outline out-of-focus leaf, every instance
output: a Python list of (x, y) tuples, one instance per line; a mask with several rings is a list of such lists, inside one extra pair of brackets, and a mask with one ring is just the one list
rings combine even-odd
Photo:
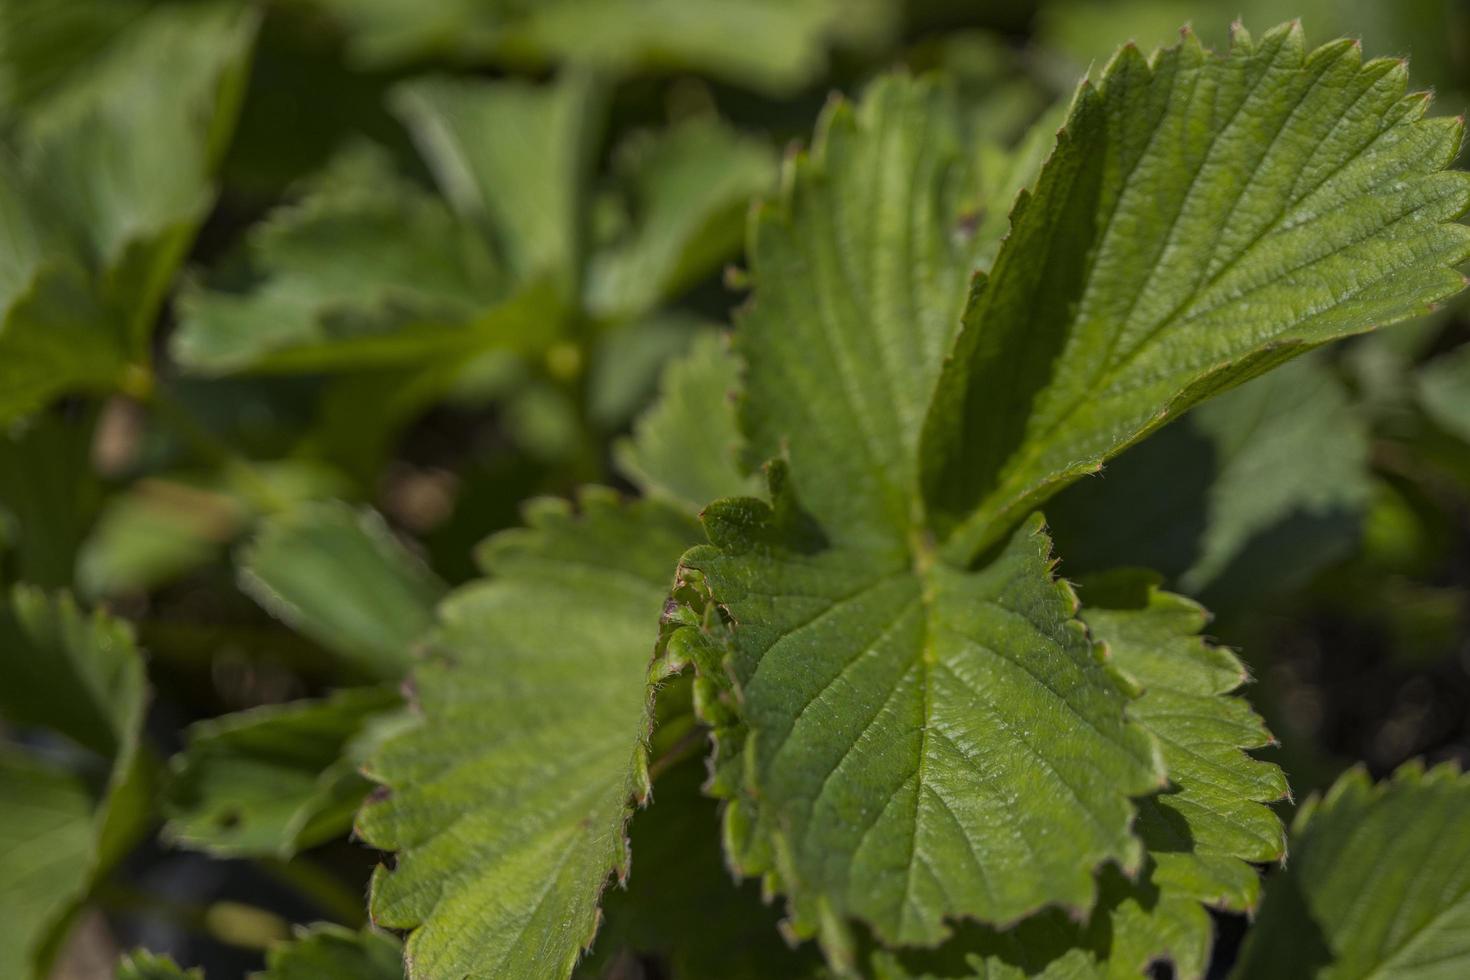
[(94, 414), (87, 412), (76, 418), (45, 413), (11, 426), (8, 432), (0, 433), (0, 510), (10, 518), (11, 547), (16, 554), (11, 569), (15, 579), (50, 588), (67, 586), (72, 582), (77, 553), (100, 503), (101, 487), (91, 463)]
[(0, 105), (11, 114), (22, 113), (66, 87), (76, 74), (85, 74), (92, 60), (149, 8), (144, 0), (5, 0), (0, 5)]
[(320, 923), (300, 930), (291, 941), (274, 947), (266, 955), (267, 969), (254, 980), (388, 980), (400, 980), (404, 975), (403, 951), (398, 939), (373, 927), (354, 932), (334, 924)]
[(222, 856), (275, 856), (284, 858), (344, 833), (370, 785), (356, 770), (379, 740), (399, 723), (389, 711), (400, 703), (396, 694), (381, 688), (340, 691), (327, 699), (261, 707), (200, 722), (190, 729), (187, 747), (174, 761), (175, 775), (170, 787), (165, 835), (178, 844)]
[(632, 800), (649, 794), (646, 746), (651, 722), (650, 687), (662, 676), (649, 657), (676, 557), (698, 534), (690, 518), (653, 501), (622, 504), (607, 490), (585, 490), (576, 516), (564, 501), (542, 501), (527, 511), (528, 528), (499, 533), (479, 556), (492, 577), (463, 587), (443, 602), (431, 656), (412, 674), (422, 723), (385, 744), (369, 763), (369, 775), (386, 785), (360, 812), (356, 830), (371, 845), (398, 852), (394, 869), (380, 868), (374, 876), (370, 904), (375, 923), (410, 932), (405, 948), (416, 977), (566, 977), (597, 929), (599, 901), (610, 874), (627, 875), (630, 861), (623, 835)]
[(1460, 439), (1470, 442), (1470, 344), (1431, 361), (1418, 371), (1415, 381), (1419, 402), (1434, 422)]
[(745, 215), (752, 197), (768, 189), (775, 177), (775, 155), (765, 142), (735, 132), (713, 117), (694, 117), (660, 131), (637, 134), (621, 147), (615, 170), (626, 188), (631, 223), (619, 240), (608, 243), (591, 259), (586, 305), (594, 314), (611, 318), (629, 318), (648, 312), (661, 300), (676, 294), (737, 251), (743, 237)]
[(124, 348), (134, 357), (144, 351), (158, 305), (214, 196), (213, 177), (233, 129), (258, 19), (252, 8), (232, 3), (161, 4), (131, 23), (27, 119), (22, 138), (22, 157), (37, 193), (64, 219), (88, 267), (98, 275), (100, 295), (121, 320)]
[(741, 444), (733, 401), (739, 386), (738, 363), (722, 335), (708, 331), (697, 338), (687, 355), (673, 362), (664, 371), (659, 399), (636, 423), (632, 437), (618, 442), (614, 451), (619, 468), (646, 494), (666, 500), (696, 514), (714, 499), (757, 492), (758, 479), (740, 473), (738, 456)]
[(445, 588), (419, 560), (398, 542), (378, 515), (333, 502), (304, 505), (265, 519), (239, 559), (241, 587), (273, 615), (325, 646), (363, 673), (387, 679), (398, 679), (410, 663), (413, 646), (422, 639), (434, 619), (434, 606)]
[(147, 821), (152, 803), (152, 766), (138, 745), (145, 704), (144, 668), (127, 624), (103, 616), (83, 614), (68, 597), (51, 598), (37, 589), (17, 587), (0, 608), (0, 717), (13, 725), (51, 729), (102, 761), (108, 774), (100, 788), (60, 764), (47, 763), (0, 744), (0, 849), (0, 915), (11, 925), (0, 933), (0, 976), (43, 977), (70, 924), (71, 917), (96, 877), (112, 866), (135, 841)]
[(0, 266), (0, 421), (34, 410), (68, 391), (104, 391), (127, 383), (130, 362), (144, 361), (153, 321), (176, 268), (213, 199), (212, 175), (231, 129), (257, 16), (247, 7), (219, 4), (166, 4), (128, 22), (126, 29), (97, 29), (85, 55), (50, 88), (13, 134), (15, 161), (0, 168), (0, 223), (5, 229)]
[(564, 300), (573, 300), (581, 289), (587, 187), (601, 131), (602, 96), (592, 77), (571, 73), (546, 86), (517, 81), (480, 81), (440, 77), (408, 82), (394, 92), (393, 102), (456, 213), (488, 234), (514, 283), (550, 280)]
[(181, 298), (181, 326), (173, 341), (174, 356), (191, 370), (215, 373), (246, 369), (333, 371), (383, 364), (398, 366), (491, 344), (520, 345), (527, 331), (544, 329), (534, 305), (504, 299), (498, 266), (477, 234), (456, 220), (440, 201), (393, 172), (392, 165), (380, 152), (364, 147), (340, 157), (328, 170), (307, 184), (299, 202), (278, 209), (251, 230), (247, 243), (250, 269), (242, 289), (192, 289)]
[(231, 470), (199, 476), (183, 474), (141, 478), (110, 498), (77, 557), (76, 580), (79, 591), (89, 598), (144, 593), (171, 582), (215, 560), (249, 527), (267, 501), (283, 506), (333, 497), (345, 490), (341, 478), (319, 466), (293, 461), (252, 465), (247, 472)]
[(718, 804), (699, 791), (706, 772), (700, 762), (691, 758), (656, 778), (652, 802), (632, 819), (629, 847), (636, 859), (625, 887), (608, 889), (603, 902), (605, 922), (587, 959), (580, 964), (575, 976), (582, 980), (617, 978), (619, 966), (634, 957), (654, 959), (670, 977), (709, 980), (798, 980), (820, 976), (821, 958), (810, 943), (795, 950), (779, 932), (780, 907), (763, 901), (757, 882), (733, 880), (720, 850)]
[(1176, 587), (1224, 608), (1237, 609), (1296, 585), (1353, 547), (1371, 495), (1368, 424), (1323, 360), (1310, 356), (1287, 365), (1191, 412), (1186, 418), (1119, 456), (1097, 477), (1074, 485), (1046, 506), (1048, 517), (1069, 575), (1083, 575), (1122, 565), (1152, 568), (1165, 574)]
[(205, 980), (203, 971), (199, 969), (182, 970), (169, 956), (156, 954), (140, 949), (124, 955), (117, 966), (116, 980)]
[(1299, 811), (1291, 832), (1292, 860), (1284, 874), (1273, 877), (1234, 974), (1241, 978), (1382, 978), (1386, 980), (1453, 980), (1470, 972), (1470, 833), (1470, 780), (1449, 763), (1427, 771), (1417, 761), (1400, 768), (1390, 779), (1375, 785), (1361, 768), (1348, 771), (1323, 798), (1310, 800)]
[(886, 0), (540, 0), (531, 4), (517, 0), (428, 0), (408, 8), (395, 0), (318, 0), (319, 5), (338, 14), (349, 25), (356, 54), (368, 63), (394, 62), (436, 55), (462, 60), (561, 61), (622, 73), (651, 68), (702, 71), (773, 93), (789, 92), (809, 80), (825, 67), (829, 46), (872, 46), (884, 41), (898, 22), (898, 5)]
[(603, 431), (617, 431), (648, 405), (657, 391), (660, 374), (669, 362), (687, 349), (706, 323), (699, 318), (675, 312), (625, 324), (601, 333), (593, 347), (587, 380), (587, 416)]

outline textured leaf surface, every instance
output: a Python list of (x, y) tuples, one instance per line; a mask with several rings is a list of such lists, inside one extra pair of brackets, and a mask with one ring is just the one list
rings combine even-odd
[(1159, 591), (1146, 576), (1120, 573), (1097, 580), (1081, 591), (1086, 600), (1081, 616), (1093, 637), (1107, 646), (1111, 663), (1137, 683), (1144, 693), (1129, 705), (1129, 714), (1158, 738), (1172, 785), (1165, 792), (1140, 802), (1136, 829), (1153, 858), (1152, 883), (1173, 895), (1185, 895), (1212, 906), (1245, 912), (1255, 908), (1260, 878), (1250, 863), (1280, 862), (1286, 855), (1285, 833), (1278, 818), (1266, 805), (1288, 797), (1289, 787), (1278, 766), (1250, 758), (1243, 750), (1262, 748), (1273, 742), (1262, 721), (1234, 691), (1249, 678), (1245, 667), (1230, 650), (1212, 645), (1200, 635), (1209, 618), (1202, 608), (1186, 598)]
[(684, 559), (686, 573), (698, 573), (734, 626), (728, 662), (750, 735), (745, 766), (756, 797), (731, 804), (728, 822), (754, 821), (759, 839), (774, 841), (775, 867), (765, 867), (754, 853), (735, 856), (747, 874), (775, 870), (796, 900), (797, 917), (813, 925), (823, 903), (838, 915), (863, 917), (888, 943), (933, 944), (947, 935), (946, 918), (964, 916), (1007, 922), (1052, 902), (1085, 912), (1095, 899), (1094, 867), (1107, 859), (1135, 869), (1143, 856), (1129, 829), (1134, 809), (1127, 798), (1159, 789), (1164, 775), (1149, 735), (1124, 719), (1125, 698), (1076, 620), (1071, 591), (1050, 577), (1049, 543), (1037, 519), (1021, 528), (989, 566), (969, 573), (941, 564), (915, 571), (902, 555), (814, 545), (779, 519), (795, 505), (778, 495), (775, 512), (752, 500), (721, 501), (705, 511), (712, 547), (692, 550)]
[(647, 495), (660, 498), (697, 514), (707, 503), (719, 498), (753, 492), (759, 487), (755, 479), (741, 474), (737, 459), (742, 440), (736, 424), (734, 397), (739, 388), (738, 363), (729, 350), (727, 338), (710, 331), (697, 338), (687, 354), (665, 367), (658, 401), (636, 422), (633, 435), (614, 447), (618, 467)]
[(266, 955), (267, 969), (256, 980), (325, 980), (330, 977), (351, 980), (400, 980), (404, 975), (402, 946), (393, 936), (371, 928), (355, 931), (331, 924), (319, 924), (303, 930), (291, 941), (271, 949)]
[(1243, 911), (1255, 908), (1260, 878), (1249, 862), (1280, 861), (1286, 848), (1280, 820), (1262, 804), (1285, 796), (1287, 786), (1279, 768), (1249, 758), (1241, 749), (1263, 746), (1270, 737), (1246, 704), (1229, 694), (1246, 676), (1234, 654), (1207, 643), (1198, 633), (1207, 619), (1200, 607), (1181, 597), (1160, 592), (1146, 573), (1121, 572), (1088, 581), (1081, 589), (1088, 602), (1081, 613), (1093, 637), (1106, 645), (1111, 663), (1142, 687), (1143, 694), (1128, 705), (1129, 714), (1158, 738), (1172, 783), (1164, 793), (1141, 800), (1135, 828), (1150, 854), (1136, 882), (1108, 867), (1099, 876), (1099, 902), (1088, 920), (1078, 922), (1051, 908), (1005, 930), (974, 924), (958, 925), (955, 936), (935, 951), (874, 954), (871, 965), (879, 978), (958, 977), (1138, 978), (1150, 964), (1168, 961), (1179, 978), (1203, 978), (1209, 963), (1214, 928), (1204, 906)]
[(645, 743), (650, 725), (650, 664), (659, 617), (678, 556), (698, 535), (690, 518), (655, 503), (619, 504), (608, 491), (585, 491), (577, 516), (564, 503), (544, 501), (528, 512), (529, 527), (497, 535), (481, 552), (490, 578), (467, 585), (443, 602), (431, 659), (412, 674), (422, 725), (387, 743), (369, 764), (371, 777), (385, 784), (383, 798), (369, 801), (358, 818), (358, 833), (373, 846), (398, 851), (395, 870), (376, 873), (370, 900), (374, 920), (384, 928), (411, 929), (406, 952), (413, 977), (558, 977), (567, 975), (596, 930), (598, 902), (609, 876), (629, 872), (624, 830), (632, 799), (648, 795)]
[(1350, 548), (1370, 495), (1368, 423), (1329, 367), (1318, 358), (1308, 355), (1191, 411), (1180, 423), (1156, 433), (1109, 464), (1099, 477), (1074, 484), (1047, 506), (1047, 515), (1069, 575), (1083, 575), (1119, 565), (1147, 567), (1161, 572), (1182, 591), (1202, 597), (1214, 605), (1239, 609), (1298, 583)]
[(357, 771), (382, 734), (403, 723), (390, 711), (400, 703), (393, 692), (373, 688), (342, 691), (324, 700), (261, 707), (200, 722), (190, 728), (187, 747), (174, 761), (175, 775), (170, 785), (165, 836), (180, 845), (224, 856), (287, 856), (344, 834), (370, 785)]
[(927, 532), (914, 526), (918, 432), (981, 245), (975, 241), (975, 184), (950, 95), (937, 83), (890, 78), (876, 83), (856, 109), (839, 101), (823, 116), (813, 154), (793, 161), (782, 200), (761, 210), (753, 221), (751, 257), (755, 296), (735, 340), (749, 367), (741, 419), (755, 455), (786, 457), (772, 468), (773, 506), (746, 499), (718, 502), (704, 512), (711, 546), (686, 555), (684, 600), (705, 591), (733, 627), (728, 649), (713, 655), (686, 639), (670, 638), (670, 648), (699, 663), (705, 694), (698, 700), (720, 739), (714, 789), (730, 798), (725, 831), (742, 872), (767, 874), (793, 897), (797, 928), (810, 932), (850, 916), (868, 920), (882, 940), (933, 945), (948, 935), (947, 919), (967, 916), (1007, 922), (1053, 902), (1083, 912), (1094, 904), (1096, 865), (1109, 860), (1136, 869), (1143, 851), (1130, 833), (1130, 799), (1162, 786), (1164, 773), (1148, 734), (1125, 719), (1123, 691), (1096, 657), (1066, 588), (1052, 580), (1047, 540), (1036, 520), (1021, 529), (989, 566), (972, 572), (937, 561)]
[(246, 245), (248, 269), (237, 289), (189, 290), (181, 299), (181, 326), (173, 341), (173, 354), (189, 369), (213, 373), (246, 369), (339, 370), (388, 361), (396, 365), (499, 340), (508, 344), (517, 340), (519, 306), (503, 303), (500, 271), (484, 240), (472, 229), (461, 224), (438, 199), (394, 173), (384, 154), (364, 148), (344, 156), (307, 184), (298, 202), (279, 208), (250, 229)]
[(1294, 23), (1269, 32), (1257, 42), (1239, 29), (1226, 56), (1207, 53), (1192, 36), (1147, 60), (1132, 47), (1122, 49), (1096, 86), (1085, 84), (1034, 195), (1022, 200), (988, 281), (978, 283), (925, 429), (923, 466), (926, 503), (953, 559), (966, 560), (1002, 535), (1018, 516), (1183, 409), (1320, 343), (1424, 312), (1464, 285), (1454, 266), (1470, 257), (1470, 232), (1452, 221), (1470, 205), (1470, 177), (1444, 170), (1459, 152), (1463, 125), (1458, 119), (1423, 119), (1427, 96), (1405, 96), (1407, 68), (1396, 60), (1362, 62), (1358, 45), (1345, 40), (1308, 52)]
[(49, 728), (99, 757), (108, 775), (100, 788), (60, 765), (0, 743), (0, 867), (0, 912), (11, 925), (0, 933), (0, 975), (20, 977), (44, 976), (75, 910), (95, 877), (119, 859), (141, 831), (150, 807), (151, 771), (138, 746), (145, 702), (143, 665), (127, 625), (100, 615), (86, 616), (67, 598), (52, 598), (33, 588), (17, 587), (0, 610), (0, 718), (16, 726)]
[(409, 665), (414, 644), (424, 636), (433, 621), (434, 605), (446, 588), (420, 560), (397, 541), (378, 515), (335, 502), (301, 506), (265, 520), (239, 560), (241, 586), (270, 612), (368, 674), (387, 679), (399, 678)]
[(1442, 980), (1464, 976), (1470, 968), (1470, 833), (1470, 780), (1449, 764), (1426, 771), (1413, 762), (1375, 786), (1361, 769), (1348, 772), (1321, 800), (1308, 801), (1292, 827), (1292, 860), (1285, 873), (1273, 878), (1235, 974), (1240, 977), (1403, 978)]

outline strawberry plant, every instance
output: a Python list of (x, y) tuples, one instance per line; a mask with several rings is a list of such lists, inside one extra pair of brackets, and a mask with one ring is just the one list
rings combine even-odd
[[(282, 3), (0, 0), (5, 275), (0, 280), (0, 976), (494, 978), (1455, 977), (1470, 967), (1470, 691), (1464, 663), (1470, 450), (1462, 293), (1470, 250), (1463, 116), (1435, 115), (1402, 58), (1369, 57), (1355, 39), (1310, 43), (1300, 23), (1121, 47), (1086, 69), (1090, 3), (1055, 0), (1022, 27), (995, 16), (959, 30), (937, 4), (799, 2)], [(1413, 35), (1448, 92), (1470, 79), (1438, 38)], [(1146, 26), (1154, 8), (1121, 3), (1116, 16)]]

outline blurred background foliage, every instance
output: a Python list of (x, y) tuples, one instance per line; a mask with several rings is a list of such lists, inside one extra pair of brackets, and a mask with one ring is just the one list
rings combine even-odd
[[(0, 887), (0, 911), (23, 925), (0, 941), (0, 975), (55, 960), (59, 976), (90, 976), (119, 949), (141, 944), (228, 977), (264, 965), (263, 951), (295, 922), (362, 923), (362, 891), (375, 857), (347, 841), (353, 811), (368, 787), (356, 764), (402, 720), (397, 684), (442, 592), (476, 574), (473, 543), (517, 521), (522, 501), (594, 481), (629, 491), (637, 454), (618, 448), (661, 384), (675, 396), (743, 295), (739, 266), (748, 202), (772, 188), (783, 148), (807, 135), (824, 100), (896, 65), (948, 71), (964, 95), (977, 153), (1014, 145), (1030, 131), (1041, 153), (1076, 80), (1129, 38), (1150, 49), (1190, 21), (1208, 42), (1223, 44), (1229, 24), (1220, 5), (1190, 0), (285, 0), (253, 5), (130, 0), (0, 0), (0, 213), (8, 232), (0, 247), (0, 582), (17, 587), (0, 615), (1, 704), (11, 738), (0, 755), (0, 805), (23, 794), (43, 811), (36, 826), (0, 821), (0, 845), (16, 862), (39, 827), (67, 845)], [(1151, 566), (1218, 613), (1213, 632), (1242, 651), (1299, 799), (1360, 758), (1379, 776), (1411, 757), (1470, 760), (1470, 317), (1462, 301), (1428, 318), (1303, 359), (1191, 414), (1049, 506), (1064, 574), (1076, 577), (1121, 563)], [(1362, 35), (1368, 55), (1411, 56), (1413, 78), (1451, 115), (1470, 102), (1470, 5), (1460, 0), (1239, 0), (1238, 11), (1255, 30), (1299, 14), (1312, 41)], [(34, 708), (54, 700), (89, 706), (61, 723)], [(67, 688), (40, 677), (41, 662), (70, 664)]]

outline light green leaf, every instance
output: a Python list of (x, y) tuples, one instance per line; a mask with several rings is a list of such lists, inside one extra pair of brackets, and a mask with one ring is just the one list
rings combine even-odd
[(357, 773), (358, 767), (381, 738), (403, 723), (391, 710), (400, 703), (396, 694), (379, 688), (340, 691), (327, 699), (261, 707), (200, 722), (189, 728), (187, 747), (174, 759), (164, 835), (177, 844), (223, 856), (289, 856), (345, 833), (371, 784)]
[(627, 192), (630, 225), (619, 239), (604, 245), (590, 265), (587, 306), (594, 314), (611, 318), (630, 318), (649, 312), (662, 300), (676, 295), (737, 252), (742, 241), (745, 215), (752, 197), (769, 189), (775, 176), (775, 155), (765, 142), (733, 131), (715, 117), (693, 117), (661, 131), (636, 134), (621, 146), (614, 167)]
[(396, 62), (436, 55), (462, 60), (561, 61), (627, 73), (649, 68), (703, 71), (776, 94), (787, 92), (814, 78), (826, 65), (827, 50), (831, 45), (870, 46), (884, 40), (898, 24), (897, 12), (887, 0), (647, 0), (544, 0), (530, 5), (509, 0), (430, 0), (408, 9), (396, 0), (317, 0), (323, 6), (338, 13), (353, 29), (354, 53), (368, 63)]
[(1470, 256), (1470, 230), (1453, 222), (1470, 204), (1470, 178), (1446, 168), (1459, 151), (1463, 125), (1457, 119), (1423, 119), (1427, 95), (1405, 96), (1407, 69), (1400, 60), (1362, 62), (1358, 46), (1345, 40), (1308, 52), (1295, 23), (1270, 31), (1257, 43), (1240, 28), (1224, 57), (1203, 50), (1192, 35), (1148, 60), (1126, 46), (1095, 85), (1085, 83), (1034, 195), (1022, 199), (989, 279), (976, 284), (958, 341), (926, 422), (922, 467), (926, 508), (952, 560), (970, 560), (1039, 502), (1188, 407), (1321, 343), (1424, 312), (1465, 284), (1453, 267)]
[(123, 956), (118, 965), (116, 980), (204, 980), (204, 972), (199, 969), (182, 970), (168, 955), (159, 955), (140, 949)]
[(393, 103), (459, 217), (478, 225), (492, 240), (513, 281), (525, 283), (545, 277), (557, 285), (560, 297), (568, 301), (579, 293), (584, 246), (585, 195), (601, 131), (603, 110), (600, 89), (589, 76), (568, 73), (549, 86), (518, 81), (480, 81), (434, 77), (407, 83), (394, 92)]
[(414, 645), (423, 638), (432, 623), (434, 605), (445, 589), (442, 583), (394, 537), (380, 517), (371, 511), (356, 511), (341, 502), (304, 505), (266, 519), (238, 560), (241, 587), (276, 617), (325, 646), (363, 673), (387, 679), (399, 678), (410, 663)]
[(0, 717), (13, 726), (49, 728), (102, 759), (109, 774), (100, 790), (62, 766), (0, 744), (0, 864), (7, 872), (0, 879), (0, 914), (12, 925), (0, 933), (0, 976), (44, 977), (75, 912), (93, 882), (130, 849), (147, 822), (152, 792), (152, 765), (138, 746), (145, 705), (144, 668), (127, 625), (101, 615), (86, 616), (67, 597), (51, 598), (39, 590), (17, 586), (0, 609)]
[(1371, 494), (1368, 422), (1322, 358), (1308, 355), (1193, 410), (1177, 425), (1167, 427), (1118, 457), (1098, 477), (1076, 483), (1047, 505), (1047, 515), (1068, 575), (1080, 576), (1117, 566), (1147, 567), (1161, 572), (1182, 591), (1202, 597), (1217, 608), (1242, 609), (1296, 585), (1352, 548)]
[(1470, 442), (1470, 346), (1462, 346), (1454, 351), (1431, 361), (1418, 371), (1414, 378), (1418, 399), (1425, 411), (1436, 424), (1463, 441)]
[(1086, 603), (1080, 615), (1094, 638), (1106, 645), (1110, 662), (1141, 687), (1143, 694), (1129, 705), (1128, 713), (1159, 740), (1171, 785), (1165, 792), (1141, 801), (1135, 828), (1153, 858), (1152, 883), (1169, 894), (1188, 896), (1213, 907), (1250, 912), (1256, 905), (1260, 879), (1251, 863), (1281, 862), (1286, 856), (1285, 834), (1279, 819), (1267, 805), (1287, 798), (1290, 789), (1279, 767), (1249, 757), (1243, 750), (1263, 748), (1274, 740), (1245, 700), (1230, 695), (1249, 678), (1244, 665), (1230, 650), (1212, 645), (1200, 635), (1209, 617), (1200, 606), (1183, 597), (1159, 591), (1149, 574), (1113, 573), (1081, 586)]
[(837, 100), (822, 114), (810, 156), (797, 156), (788, 167), (782, 198), (759, 207), (752, 220), (748, 253), (754, 290), (754, 304), (739, 316), (734, 347), (748, 367), (740, 420), (756, 461), (786, 454), (798, 496), (831, 536), (903, 543), (912, 520), (919, 429), (944, 357), (958, 324), (971, 271), (984, 244), (974, 235), (977, 177), (970, 171), (952, 94), (933, 78), (914, 82), (892, 76), (875, 82), (857, 107)]
[(599, 332), (592, 347), (586, 380), (587, 416), (601, 431), (618, 431), (651, 404), (657, 391), (663, 369), (688, 349), (697, 335), (712, 326), (705, 319), (680, 310), (672, 310)]
[(645, 494), (668, 501), (695, 514), (714, 499), (754, 492), (759, 484), (740, 472), (737, 457), (741, 442), (735, 419), (734, 397), (739, 387), (738, 363), (729, 351), (727, 338), (711, 331), (699, 335), (688, 353), (664, 368), (659, 399), (636, 423), (632, 437), (620, 441), (613, 450), (618, 466)]
[(1144, 856), (1130, 829), (1134, 811), (1129, 799), (1161, 788), (1165, 774), (1151, 737), (1125, 718), (1125, 697), (1075, 617), (1076, 601), (1066, 585), (1052, 579), (1049, 545), (1038, 518), (1021, 527), (990, 564), (974, 573), (896, 553), (825, 543), (780, 484), (777, 466), (774, 510), (755, 500), (726, 500), (707, 507), (703, 520), (713, 546), (691, 550), (682, 561), (682, 576), (698, 580), (734, 625), (723, 665), (701, 665), (707, 680), (722, 667), (733, 680), (746, 741), (719, 730), (718, 711), (704, 710), (717, 727), (721, 755), (742, 754), (747, 787), (726, 809), (727, 840), (753, 839), (731, 856), (744, 873), (772, 873), (791, 895), (798, 928), (815, 929), (829, 916), (862, 918), (885, 943), (932, 945), (947, 937), (950, 917), (1007, 922), (1054, 903), (1085, 914), (1097, 897), (1093, 868), (1109, 859), (1134, 872)]
[(21, 156), (37, 192), (67, 224), (87, 264), (98, 273), (100, 296), (122, 318), (124, 347), (135, 357), (144, 351), (157, 308), (215, 195), (212, 179), (233, 128), (259, 16), (252, 8), (232, 3), (157, 6), (109, 38), (109, 43), (30, 115), (23, 130)]
[(1266, 897), (1238, 964), (1235, 976), (1253, 978), (1383, 978), (1387, 980), (1452, 980), (1470, 971), (1470, 836), (1463, 831), (1470, 821), (1470, 780), (1449, 763), (1425, 771), (1421, 763), (1409, 763), (1384, 782), (1372, 784), (1364, 771), (1356, 768), (1342, 776), (1324, 798), (1310, 800), (1298, 813), (1291, 834), (1292, 860), (1286, 871), (1269, 882)]
[(629, 873), (624, 831), (632, 799), (645, 800), (649, 790), (645, 745), (651, 723), (649, 683), (662, 675), (650, 661), (660, 613), (678, 556), (698, 535), (692, 520), (655, 503), (620, 504), (608, 491), (587, 490), (575, 516), (564, 502), (543, 501), (527, 512), (529, 527), (494, 536), (480, 555), (491, 577), (460, 589), (442, 604), (431, 658), (412, 674), (422, 724), (386, 744), (369, 763), (369, 776), (384, 783), (383, 798), (370, 801), (358, 816), (358, 834), (373, 846), (398, 852), (395, 870), (378, 869), (369, 904), (376, 924), (411, 931), (405, 947), (414, 978), (565, 977), (597, 929), (599, 899), (610, 875)]
[(346, 980), (400, 980), (405, 975), (401, 943), (390, 935), (372, 928), (354, 931), (333, 924), (321, 923), (299, 931), (292, 941), (272, 948), (267, 954), (267, 970), (255, 976), (255, 980), (326, 980), (331, 977)]
[(0, 744), (0, 858), (6, 873), (0, 877), (0, 910), (8, 922), (0, 944), (0, 973), (18, 978), (42, 977), (60, 941), (71, 913), (87, 888), (95, 851), (94, 800), (79, 777)]
[(527, 334), (544, 329), (523, 297), (506, 299), (497, 263), (478, 234), (461, 223), (438, 200), (394, 172), (386, 153), (362, 146), (342, 156), (306, 186), (299, 201), (279, 208), (250, 230), (247, 240), (249, 274), (237, 289), (191, 289), (181, 297), (181, 326), (173, 341), (174, 357), (191, 370), (214, 373), (244, 370), (337, 371), (386, 363), (398, 366), (493, 344), (522, 347)]
[[(129, 21), (126, 28), (87, 28), (87, 58), (63, 69), (39, 105), (14, 128), (14, 162), (0, 166), (0, 268), (0, 421), (36, 410), (56, 396), (73, 391), (107, 391), (125, 383), (130, 362), (143, 360), (156, 314), (177, 267), (214, 198), (211, 178), (231, 129), (257, 17), (248, 7), (216, 4), (168, 4)], [(83, 20), (93, 15), (70, 4)]]

